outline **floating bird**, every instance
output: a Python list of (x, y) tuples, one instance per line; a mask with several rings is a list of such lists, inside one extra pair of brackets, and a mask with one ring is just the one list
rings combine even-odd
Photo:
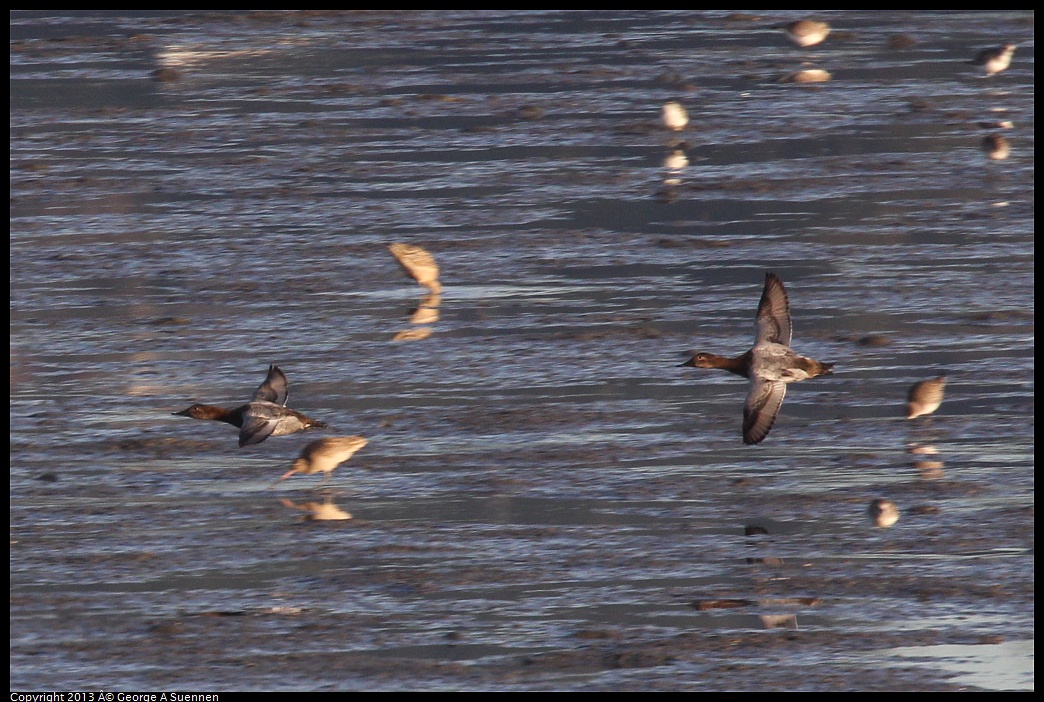
[(392, 243), (388, 248), (403, 269), (421, 285), (428, 288), (433, 295), (439, 295), (442, 289), (439, 280), (439, 269), (433, 256), (426, 250), (418, 246), (400, 243)]
[(1000, 47), (982, 50), (975, 57), (970, 63), (974, 65), (982, 66), (987, 77), (994, 75), (1005, 70), (1009, 67), (1014, 52), (1017, 47), (1012, 43), (1008, 43)]
[(239, 447), (261, 443), (270, 436), (280, 436), (294, 433), (312, 427), (326, 427), (326, 424), (285, 407), (288, 396), (288, 383), (285, 375), (278, 366), (271, 365), (266, 379), (255, 392), (250, 402), (234, 408), (226, 408), (198, 403), (173, 414), (197, 419), (221, 421), (240, 428)]
[(744, 406), (742, 431), (744, 444), (758, 444), (766, 437), (773, 425), (785, 395), (786, 384), (831, 373), (834, 364), (823, 363), (797, 354), (790, 348), (792, 328), (788, 297), (782, 282), (775, 274), (767, 273), (761, 298), (756, 315), (754, 347), (734, 359), (703, 352), (698, 353), (681, 366), (722, 369), (749, 379), (749, 389)]
[(944, 389), (946, 382), (946, 375), (918, 382), (911, 387), (908, 394), (907, 409), (907, 419), (913, 419), (919, 416), (932, 414), (938, 409), (944, 398)]
[(823, 42), (832, 30), (827, 22), (808, 20), (800, 20), (777, 27), (782, 29), (791, 40), (800, 47), (806, 48)]
[(811, 83), (826, 82), (831, 80), (832, 76), (828, 71), (821, 69), (804, 69), (789, 74), (779, 79), (779, 82), (786, 83)]
[(890, 500), (881, 498), (873, 500), (868, 507), (868, 515), (877, 527), (889, 527), (895, 524), (898, 520), (900, 515), (899, 510), (896, 504)]
[(997, 133), (985, 136), (982, 141), (982, 149), (988, 159), (995, 160), (1004, 160), (1008, 158), (1010, 154), (1010, 146), (1006, 137)]
[(976, 124), (981, 128), (986, 129), (1014, 129), (1014, 122), (1010, 120), (991, 120), (989, 121), (981, 121)]
[(339, 436), (319, 439), (310, 443), (303, 448), (299, 457), (293, 463), (291, 469), (278, 479), (273, 485), (288, 478), (295, 473), (310, 474), (321, 472), (325, 473), (323, 483), (327, 480), (332, 471), (362, 448), (369, 442), (362, 436)]
[(684, 106), (677, 102), (673, 101), (664, 104), (662, 111), (662, 119), (665, 126), (674, 131), (681, 131), (689, 122), (689, 116)]

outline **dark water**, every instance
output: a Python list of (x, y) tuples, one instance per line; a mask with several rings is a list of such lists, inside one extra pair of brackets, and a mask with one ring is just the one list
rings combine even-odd
[[(1033, 689), (1034, 14), (1017, 12), (826, 12), (835, 34), (815, 49), (796, 49), (773, 25), (801, 14), (732, 15), (712, 12), (507, 12), (197, 14), (11, 13), (11, 689), (919, 690)], [(792, 386), (772, 434), (757, 448), (740, 443), (743, 380), (676, 366), (695, 348), (733, 355), (746, 349), (766, 269), (787, 282), (798, 351), (836, 364), (835, 375)], [(267, 489), (316, 431), (237, 450), (232, 427), (170, 416), (194, 401), (239, 404), (253, 392), (271, 362), (290, 376), (290, 406), (371, 441), (324, 486), (307, 475)], [(385, 247), (396, 240), (425, 246), (439, 260), (444, 288), (435, 322), (409, 322), (425, 291), (403, 276)], [(947, 400), (931, 419), (901, 418), (909, 384), (946, 372)], [(987, 80), (966, 62), (981, 47), (1018, 42), (1011, 69)], [(895, 500), (903, 514), (893, 528), (874, 528), (865, 508), (877, 496)], [(308, 523), (292, 505), (331, 501), (355, 519)], [(672, 98), (686, 104), (693, 121), (678, 135), (660, 125), (660, 107)], [(831, 82), (801, 85), (776, 79), (808, 66), (830, 70)], [(980, 142), (994, 132), (1010, 140), (1010, 158), (987, 160)], [(691, 163), (678, 174), (662, 165), (679, 138)]]

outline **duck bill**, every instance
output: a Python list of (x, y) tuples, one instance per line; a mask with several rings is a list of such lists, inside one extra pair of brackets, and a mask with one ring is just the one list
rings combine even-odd
[(678, 366), (679, 367), (696, 367), (695, 362), (695, 357), (693, 357)]

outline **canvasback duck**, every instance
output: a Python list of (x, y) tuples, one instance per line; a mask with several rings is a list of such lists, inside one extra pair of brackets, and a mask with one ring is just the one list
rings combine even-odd
[(932, 414), (938, 409), (944, 398), (944, 390), (947, 376), (943, 375), (932, 379), (924, 380), (914, 384), (909, 391), (907, 405), (907, 419), (913, 419), (919, 416)]
[(744, 406), (742, 431), (744, 444), (759, 444), (770, 431), (783, 401), (788, 383), (832, 373), (833, 364), (823, 363), (797, 354), (791, 348), (792, 326), (787, 293), (781, 280), (774, 274), (767, 272), (763, 291), (756, 315), (754, 346), (739, 357), (729, 358), (702, 352), (680, 365), (689, 367), (722, 369), (749, 379), (749, 389)]
[(327, 424), (285, 407), (288, 397), (288, 384), (286, 376), (278, 366), (271, 365), (265, 380), (256, 390), (250, 402), (234, 408), (227, 408), (198, 403), (173, 414), (197, 419), (221, 421), (240, 428), (239, 447), (261, 443), (270, 436), (283, 436), (314, 427), (326, 427)]
[(800, 20), (777, 27), (784, 31), (789, 39), (802, 48), (806, 48), (823, 42), (832, 30), (827, 22), (811, 20)]
[(982, 66), (987, 77), (994, 75), (1007, 69), (1010, 65), (1016, 45), (1012, 43), (1008, 43), (1000, 47), (985, 49), (977, 53), (974, 59), (969, 62), (975, 65)]
[(439, 280), (439, 268), (433, 256), (426, 250), (418, 246), (401, 243), (393, 243), (388, 246), (389, 250), (408, 275), (415, 279), (419, 284), (429, 289), (432, 295), (436, 296), (440, 294), (442, 289)]
[(363, 436), (339, 436), (319, 439), (310, 443), (303, 448), (299, 457), (293, 463), (291, 469), (278, 479), (273, 485), (286, 479), (296, 473), (304, 474), (325, 473), (323, 483), (327, 480), (334, 469), (369, 443)]
[(683, 105), (675, 101), (664, 103), (662, 110), (662, 119), (664, 124), (673, 131), (680, 131), (685, 128), (689, 121), (689, 117), (687, 112)]

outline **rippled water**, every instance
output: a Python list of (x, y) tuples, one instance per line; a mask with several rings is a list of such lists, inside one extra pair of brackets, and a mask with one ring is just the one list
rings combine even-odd
[[(1033, 689), (1033, 198), (1034, 136), (1033, 13), (1015, 12), (825, 12), (835, 34), (816, 48), (796, 50), (773, 25), (801, 15), (700, 12), (11, 13), (11, 689), (464, 689), (468, 690)], [(772, 434), (756, 448), (740, 443), (743, 380), (676, 366), (695, 348), (731, 355), (746, 350), (766, 269), (787, 282), (797, 351), (837, 364), (835, 375), (792, 386)], [(317, 431), (237, 449), (232, 427), (170, 416), (192, 402), (242, 403), (273, 362), (290, 376), (290, 406), (371, 442), (320, 489), (316, 476), (267, 487)], [(397, 240), (424, 246), (439, 260), (444, 288), (434, 322), (410, 323), (425, 291), (403, 275), (386, 247)], [(906, 422), (901, 409), (910, 383), (946, 372), (947, 400), (932, 418)], [(981, 47), (1018, 42), (1011, 69), (987, 80), (966, 62)], [(304, 523), (294, 505), (331, 500), (354, 520)], [(877, 496), (895, 500), (903, 514), (894, 528), (874, 529), (865, 508)], [(660, 125), (660, 106), (672, 98), (686, 104), (693, 121), (678, 135)], [(810, 65), (831, 71), (828, 83), (788, 85), (778, 78)], [(1002, 132), (1012, 145), (1009, 159), (987, 160), (981, 141)], [(679, 139), (691, 163), (679, 173), (662, 166)], [(397, 333), (421, 329), (427, 338), (395, 342)]]

